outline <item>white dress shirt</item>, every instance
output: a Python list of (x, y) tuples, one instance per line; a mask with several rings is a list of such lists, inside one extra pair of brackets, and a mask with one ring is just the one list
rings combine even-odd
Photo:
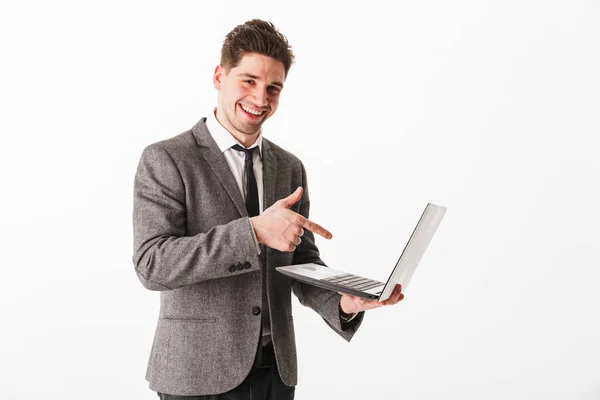
[[(234, 138), (217, 120), (215, 114), (216, 109), (208, 114), (206, 125), (209, 131), (219, 148), (221, 150), (228, 165), (233, 174), (245, 202), (247, 195), (247, 187), (246, 183), (247, 177), (244, 176), (245, 168), (245, 153), (231, 148), (236, 144), (245, 147)], [(248, 148), (258, 147), (259, 151), (253, 151), (253, 168), (257, 186), (259, 202), (259, 212), (263, 212), (263, 185), (262, 150), (262, 129), (255, 143)]]

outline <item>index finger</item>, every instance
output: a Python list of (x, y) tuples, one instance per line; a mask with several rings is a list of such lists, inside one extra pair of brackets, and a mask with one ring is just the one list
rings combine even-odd
[(331, 239), (332, 238), (332, 234), (327, 230), (318, 224), (307, 219), (303, 217), (301, 218), (303, 218), (301, 226), (306, 229), (319, 235), (327, 239)]

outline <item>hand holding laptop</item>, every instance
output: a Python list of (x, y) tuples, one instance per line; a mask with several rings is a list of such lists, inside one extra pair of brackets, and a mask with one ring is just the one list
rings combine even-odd
[(401, 293), (402, 288), (400, 284), (397, 284), (389, 298), (383, 301), (369, 300), (346, 293), (338, 292), (342, 297), (340, 299), (340, 306), (346, 314), (355, 314), (364, 311), (383, 306), (398, 304), (400, 301), (404, 299), (404, 294)]
[(302, 198), (303, 191), (302, 187), (298, 187), (295, 192), (286, 198), (280, 199), (258, 216), (250, 218), (252, 223), (256, 236), (258, 242), (276, 250), (287, 252), (291, 252), (295, 250), (297, 245), (301, 244), (301, 237), (306, 229), (328, 239), (332, 239), (332, 234), (324, 228), (299, 214), (288, 209)]

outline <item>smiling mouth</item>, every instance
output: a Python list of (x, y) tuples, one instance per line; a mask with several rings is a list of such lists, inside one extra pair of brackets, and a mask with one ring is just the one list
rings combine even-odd
[(262, 111), (243, 105), (240, 104), (241, 109), (247, 114), (252, 117), (257, 118), (255, 117), (259, 117), (266, 113), (266, 111)]

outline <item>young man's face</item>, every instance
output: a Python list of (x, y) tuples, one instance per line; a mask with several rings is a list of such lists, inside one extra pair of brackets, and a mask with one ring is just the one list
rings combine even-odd
[(240, 141), (244, 144), (248, 143), (252, 144), (258, 135), (261, 125), (276, 111), (285, 76), (285, 69), (283, 63), (270, 57), (254, 53), (250, 53), (243, 56), (238, 66), (232, 69), (227, 73), (221, 65), (216, 68), (213, 78), (214, 86), (219, 92), (218, 97), (217, 118), (222, 125)]

